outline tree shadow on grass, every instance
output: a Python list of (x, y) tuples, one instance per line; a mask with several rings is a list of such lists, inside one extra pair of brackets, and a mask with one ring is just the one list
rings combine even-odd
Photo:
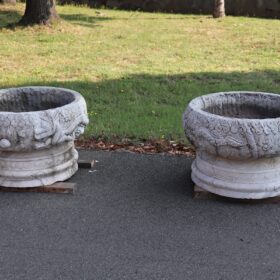
[[(87, 27), (94, 27), (98, 25), (96, 23), (104, 21), (111, 20), (114, 18), (106, 17), (102, 16), (97, 14), (96, 16), (89, 16), (85, 14), (61, 14), (59, 15), (61, 19), (71, 22), (71, 23)], [(22, 17), (22, 14), (12, 8), (4, 10), (0, 10), (0, 29), (6, 28), (11, 29), (15, 27)]]
[(87, 136), (98, 135), (104, 135), (110, 138), (116, 136), (121, 138), (126, 137), (133, 139), (139, 140), (151, 138), (156, 139), (164, 138), (170, 140), (183, 141), (185, 138), (182, 127), (182, 116), (187, 104), (194, 98), (209, 93), (225, 91), (258, 91), (280, 93), (280, 71), (270, 70), (265, 71), (218, 73), (212, 72), (192, 73), (188, 73), (173, 75), (160, 75), (138, 74), (124, 76), (118, 79), (106, 80), (96, 82), (77, 80), (61, 81), (41, 81), (35, 80), (29, 81), (23, 84), (15, 84), (10, 86), (20, 86), (41, 85), (70, 88), (79, 92), (84, 96), (87, 102), (90, 124), (87, 130)]
[(0, 29), (3, 28), (10, 27), (11, 25), (16, 23), (21, 19), (22, 15), (17, 11), (13, 9), (9, 10), (0, 10)]
[(101, 16), (91, 16), (84, 14), (60, 14), (60, 17), (65, 20), (68, 21), (72, 22), (71, 23), (87, 27), (96, 27), (98, 22), (106, 21), (108, 20), (112, 20), (113, 18)]

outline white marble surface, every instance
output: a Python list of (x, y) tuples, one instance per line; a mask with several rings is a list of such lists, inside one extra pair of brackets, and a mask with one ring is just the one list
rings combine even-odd
[(77, 164), (78, 154), (74, 147), (74, 141), (79, 135), (83, 133), (85, 127), (88, 123), (87, 110), (85, 100), (79, 93), (69, 90), (61, 88), (45, 87), (26, 87), (22, 88), (13, 88), (0, 90), (0, 185), (7, 187), (33, 187), (46, 185), (65, 180), (72, 176), (77, 170)]
[(217, 194), (230, 197), (254, 199), (270, 197), (280, 195), (280, 96), (275, 94), (251, 92), (230, 92), (226, 93), (219, 93), (202, 96), (191, 101), (183, 116), (183, 122), (186, 135), (190, 141), (197, 148), (197, 157), (194, 162), (192, 168), (192, 179), (198, 186)]

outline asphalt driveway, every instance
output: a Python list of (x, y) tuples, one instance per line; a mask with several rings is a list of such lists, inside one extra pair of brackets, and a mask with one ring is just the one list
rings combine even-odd
[(141, 155), (122, 152), (108, 152), (80, 151), (80, 158), (85, 159), (95, 159), (99, 161), (92, 170), (82, 169), (69, 181), (78, 182), (76, 194), (11, 193), (0, 193), (0, 280), (84, 280), (124, 280), (145, 279), (149, 280), (222, 279), (237, 279), (256, 280), (280, 279), (280, 204), (249, 204), (210, 200), (196, 200), (192, 198), (190, 174), (191, 159), (183, 156)]

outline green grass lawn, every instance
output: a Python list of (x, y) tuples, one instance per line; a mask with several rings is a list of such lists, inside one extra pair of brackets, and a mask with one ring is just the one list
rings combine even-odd
[(99, 135), (123, 137), (136, 139), (163, 138), (179, 141), (184, 139), (181, 121), (181, 116), (188, 102), (193, 98), (210, 92), (236, 90), (254, 90), (280, 93), (280, 20), (274, 20), (239, 17), (228, 17), (222, 20), (215, 20), (208, 16), (181, 15), (119, 11), (113, 10), (99, 10), (72, 6), (56, 7), (63, 21), (52, 27), (34, 27), (10, 29), (4, 27), (9, 23), (16, 22), (21, 16), (24, 10), (24, 4), (19, 4), (15, 7), (0, 6), (0, 88), (33, 85), (44, 85), (65, 87), (78, 90), (87, 100), (90, 122), (86, 136)]

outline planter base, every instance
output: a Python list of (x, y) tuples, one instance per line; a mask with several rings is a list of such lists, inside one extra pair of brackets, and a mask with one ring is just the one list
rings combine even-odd
[(208, 191), (222, 196), (245, 199), (260, 199), (278, 196), (280, 195), (280, 157), (267, 158), (263, 158), (255, 160), (231, 160), (208, 154), (204, 152), (200, 152), (192, 165), (192, 179), (196, 185)]
[(63, 181), (71, 177), (78, 170), (78, 166), (77, 162), (78, 158), (78, 153), (74, 147), (74, 142), (72, 141), (50, 147), (46, 149), (23, 152), (1, 151), (0, 154), (0, 186), (18, 188), (24, 188), (44, 186), (50, 185), (58, 181)]

